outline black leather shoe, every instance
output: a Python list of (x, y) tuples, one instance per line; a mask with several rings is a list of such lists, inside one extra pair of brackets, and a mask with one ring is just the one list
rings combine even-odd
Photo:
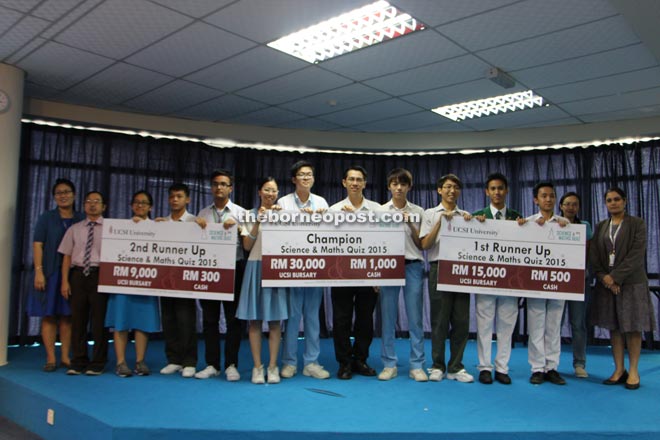
[(566, 382), (560, 375), (556, 370), (551, 370), (546, 373), (545, 374), (545, 380), (546, 380), (556, 385), (564, 385), (567, 383)]
[(622, 375), (616, 380), (607, 379), (602, 382), (605, 385), (611, 385), (626, 384), (628, 378), (628, 374), (625, 370)]
[(361, 375), (366, 376), (376, 376), (377, 372), (366, 363), (366, 362), (358, 360), (354, 360), (352, 366), (352, 371)]
[(513, 382), (512, 381), (509, 375), (504, 373), (496, 372), (495, 373), (495, 380), (496, 380), (500, 383), (505, 385), (509, 385)]
[(337, 376), (338, 378), (344, 380), (348, 380), (352, 378), (352, 375), (351, 368), (350, 364), (340, 364), (339, 371), (338, 369)]
[(530, 383), (537, 385), (542, 384), (544, 381), (544, 374), (541, 372), (535, 372), (531, 375), (530, 379)]
[(635, 390), (639, 389), (640, 386), (640, 382), (638, 382), (635, 384), (631, 384), (626, 382), (625, 384), (625, 388), (629, 390)]
[(480, 383), (485, 384), (492, 384), (493, 382), (491, 371), (486, 370), (482, 370), (479, 374), (479, 378), (478, 379)]

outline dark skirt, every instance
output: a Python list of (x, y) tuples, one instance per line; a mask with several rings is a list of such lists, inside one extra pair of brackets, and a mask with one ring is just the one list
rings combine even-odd
[(590, 323), (602, 328), (624, 332), (640, 332), (653, 330), (655, 326), (653, 307), (647, 283), (623, 285), (619, 294), (615, 295), (599, 281), (594, 287), (590, 313)]
[(35, 317), (62, 316), (70, 316), (71, 314), (69, 303), (61, 294), (61, 270), (58, 269), (50, 275), (46, 281), (46, 287), (44, 291), (38, 291), (32, 286), (28, 299), (27, 306), (27, 310), (28, 316)]

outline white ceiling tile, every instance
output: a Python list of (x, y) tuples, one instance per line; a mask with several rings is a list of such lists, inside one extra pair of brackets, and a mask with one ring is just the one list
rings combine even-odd
[(321, 69), (316, 66), (311, 66), (304, 69), (239, 91), (237, 94), (274, 105), (306, 96), (318, 93), (345, 85), (352, 81)]
[(518, 85), (509, 89), (504, 89), (488, 79), (480, 79), (464, 83), (427, 91), (410, 95), (402, 96), (401, 99), (429, 109), (435, 108), (440, 106), (453, 104), (507, 94), (519, 92), (526, 89)]
[(241, 0), (204, 19), (205, 21), (258, 42), (263, 43), (273, 41), (288, 34), (318, 23), (354, 9), (373, 2), (372, 0), (280, 0), (274, 1), (252, 0)]
[(18, 64), (18, 62), (33, 51), (45, 44), (48, 40), (41, 38), (34, 38), (10, 56), (5, 60), (9, 64)]
[(328, 131), (330, 130), (334, 131), (341, 126), (324, 121), (314, 118), (306, 118), (299, 120), (278, 124), (276, 125), (280, 128), (303, 129), (310, 130)]
[(190, 23), (192, 19), (163, 7), (143, 0), (107, 0), (91, 12), (80, 19), (56, 37), (57, 41), (117, 59), (123, 58), (160, 39)]
[[(154, 44), (126, 59), (127, 62), (175, 76), (181, 76), (209, 65), (252, 47), (254, 43), (204, 23), (197, 22)], [(179, 54), (172, 58), (172, 53)]]
[(352, 128), (362, 131), (369, 132), (393, 132), (413, 130), (420, 128), (447, 124), (443, 119), (436, 114), (429, 111), (421, 111), (416, 113), (384, 119), (362, 124), (353, 125)]
[(419, 107), (413, 105), (402, 101), (398, 99), (390, 99), (346, 110), (320, 116), (319, 119), (345, 126), (352, 126), (395, 116), (419, 112)]
[(198, 18), (200, 18), (236, 0), (189, 0), (185, 1), (179, 0), (152, 0), (152, 1), (176, 10), (185, 14)]
[(605, 76), (633, 70), (656, 66), (658, 62), (647, 48), (640, 43), (635, 45), (551, 64), (522, 70), (515, 72), (513, 76), (528, 87), (535, 89)]
[(533, 37), (571, 27), (618, 14), (615, 9), (606, 1), (598, 0), (529, 0), (481, 14), (443, 26), (436, 28), (444, 35), (471, 51), (475, 51), (493, 47)]
[(27, 16), (14, 26), (0, 38), (0, 59), (5, 59), (25, 45), (31, 40), (39, 35), (41, 31), (47, 27), (50, 23), (48, 21), (30, 16)]
[(626, 109), (617, 111), (588, 114), (579, 116), (581, 117), (579, 118), (588, 123), (597, 122), (623, 120), (652, 117), (660, 115), (660, 105), (653, 106), (649, 106), (635, 109)]
[[(450, 122), (448, 123), (428, 126), (414, 129), (406, 130), (406, 132), (413, 132), (422, 133), (429, 132), (427, 133), (444, 132), (470, 132), (475, 130), (470, 128), (454, 122)], [(429, 150), (433, 150), (430, 147)]]
[(281, 123), (297, 120), (302, 118), (302, 115), (282, 109), (274, 107), (270, 107), (233, 118), (228, 118), (223, 122), (270, 126), (275, 126)]
[(584, 123), (576, 118), (572, 118), (562, 118), (561, 119), (544, 121), (534, 122), (527, 124), (523, 124), (516, 128), (521, 128), (544, 127), (550, 126), (571, 125), (576, 125)]
[(53, 42), (48, 42), (19, 62), (17, 66), (28, 72), (29, 81), (58, 89), (65, 89), (112, 64), (113, 60)]
[(50, 87), (34, 83), (28, 80), (26, 80), (24, 84), (24, 96), (26, 97), (40, 99), (50, 99), (54, 96), (59, 92), (58, 90)]
[(660, 87), (656, 88), (591, 99), (562, 104), (561, 107), (571, 114), (582, 118), (582, 115), (586, 115), (594, 113), (613, 112), (628, 109), (632, 109), (644, 107), (653, 107), (660, 104)]
[(41, 35), (45, 38), (52, 38), (88, 12), (104, 0), (84, 0), (81, 4), (64, 16), (52, 24), (52, 26), (45, 30)]
[(464, 56), (403, 72), (365, 81), (366, 84), (393, 95), (404, 95), (464, 82), (485, 77), (490, 66), (472, 55)]
[(168, 114), (197, 104), (213, 98), (219, 96), (222, 92), (180, 80), (176, 80), (161, 87), (138, 97), (123, 103), (125, 106), (155, 114)]
[(70, 93), (82, 96), (83, 95), (90, 96), (102, 103), (107, 104), (116, 104), (137, 96), (160, 86), (168, 82), (173, 81), (171, 77), (123, 63), (118, 63), (78, 84), (64, 93), (65, 96)]
[(426, 25), (435, 26), (487, 11), (495, 9), (508, 4), (517, 2), (520, 0), (462, 0), (458, 1), (454, 0), (393, 0), (389, 3), (396, 5), (400, 9), (408, 13)]
[[(337, 111), (377, 101), (381, 101), (388, 98), (389, 96), (372, 88), (356, 83), (343, 87), (283, 104), (280, 107), (299, 112), (307, 115), (314, 116)], [(335, 101), (331, 105), (329, 101)]]
[(345, 75), (358, 80), (382, 76), (394, 72), (401, 71), (464, 54), (465, 51), (433, 30), (428, 29), (376, 45), (320, 63), (323, 68)]
[(0, 36), (5, 32), (12, 26), (20, 20), (23, 14), (17, 11), (12, 10), (0, 7)]
[(499, 114), (485, 117), (470, 119), (461, 122), (462, 124), (481, 131), (499, 129), (516, 128), (522, 125), (529, 124), (535, 122), (539, 122), (559, 119), (568, 117), (568, 114), (555, 106), (543, 107)]
[(177, 112), (176, 115), (212, 121), (223, 120), (265, 108), (268, 105), (251, 100), (233, 95), (224, 95), (203, 103), (185, 109)]
[(629, 92), (639, 90), (660, 87), (660, 67), (655, 67), (637, 71), (588, 80), (565, 85), (546, 88), (537, 89), (537, 93), (554, 103), (559, 104), (561, 103)]
[(41, 0), (0, 0), (0, 6), (5, 6), (8, 8), (20, 11), (26, 13), (36, 6)]
[[(187, 76), (187, 80), (226, 91), (235, 91), (305, 67), (310, 64), (267, 47), (260, 46)], [(261, 66), (269, 66), (264, 68)]]
[(621, 16), (616, 16), (570, 29), (494, 48), (479, 52), (478, 55), (490, 63), (507, 71), (511, 71), (587, 55), (638, 43), (639, 39), (633, 32)]
[(47, 0), (40, 4), (35, 10), (31, 12), (31, 15), (51, 21), (54, 21), (70, 11), (83, 1), (81, 0)]

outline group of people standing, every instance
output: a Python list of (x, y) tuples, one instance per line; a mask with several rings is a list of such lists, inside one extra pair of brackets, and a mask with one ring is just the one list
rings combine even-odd
[[(320, 364), (320, 310), (324, 290), (319, 287), (266, 288), (261, 286), (261, 215), (269, 210), (316, 212), (333, 211), (399, 211), (405, 219), (405, 287), (332, 287), (333, 337), (338, 379), (349, 380), (354, 373), (389, 381), (398, 375), (398, 360), (394, 343), (399, 297), (402, 292), (410, 335), (410, 378), (418, 382), (450, 380), (467, 383), (475, 380), (462, 363), (469, 332), (470, 294), (436, 290), (441, 223), (459, 215), (469, 221), (493, 220), (559, 224), (586, 223), (589, 238), (588, 257), (596, 281), (589, 312), (593, 324), (610, 330), (615, 370), (604, 384), (624, 384), (627, 389), (638, 389), (640, 382), (638, 367), (641, 345), (641, 332), (651, 330), (654, 320), (644, 266), (646, 235), (644, 220), (626, 214), (626, 195), (620, 188), (610, 188), (604, 199), (611, 217), (598, 223), (592, 238), (589, 224), (578, 219), (580, 196), (567, 192), (560, 200), (561, 215), (555, 214), (556, 194), (552, 182), (541, 182), (533, 188), (533, 198), (540, 211), (526, 218), (506, 205), (508, 181), (500, 172), (488, 176), (484, 190), (491, 204), (472, 214), (457, 207), (463, 184), (457, 176), (449, 173), (436, 181), (440, 204), (426, 211), (406, 198), (413, 185), (413, 174), (402, 168), (393, 169), (386, 178), (391, 200), (382, 205), (363, 197), (368, 172), (357, 164), (346, 169), (342, 181), (347, 197), (330, 207), (324, 198), (310, 192), (314, 184), (314, 166), (301, 160), (291, 167), (290, 175), (295, 191), (280, 198), (276, 178), (266, 177), (258, 186), (259, 203), (250, 216), (230, 199), (235, 179), (228, 170), (216, 170), (210, 180), (213, 203), (195, 215), (188, 213), (189, 187), (176, 183), (169, 188), (170, 215), (154, 220), (195, 222), (201, 227), (218, 222), (225, 228), (238, 228), (234, 301), (200, 300), (205, 348), (205, 367), (197, 372), (197, 307), (195, 299), (161, 297), (159, 306), (157, 297), (98, 293), (97, 288), (102, 226), (106, 200), (95, 190), (85, 195), (84, 214), (74, 211), (75, 185), (62, 178), (52, 187), (57, 208), (42, 214), (35, 229), (34, 248), (35, 280), (28, 313), (42, 317), (42, 334), (47, 356), (44, 371), (56, 371), (55, 343), (58, 323), (62, 346), (61, 363), (69, 374), (101, 375), (107, 362), (108, 328), (113, 328), (117, 362), (115, 372), (121, 377), (150, 374), (145, 358), (149, 334), (163, 329), (167, 364), (159, 372), (206, 379), (224, 373), (228, 381), (239, 381), (238, 354), (244, 329), (242, 323), (246, 320), (253, 362), (252, 383), (277, 383), (298, 373), (298, 332), (302, 319), (304, 332), (303, 375), (321, 379), (330, 378), (330, 372)], [(511, 384), (508, 367), (512, 336), (519, 313), (519, 298), (476, 294), (477, 339), (479, 382)], [(565, 307), (564, 300), (531, 298), (526, 300), (531, 384), (551, 383), (562, 385), (566, 383), (558, 371), (561, 340), (561, 323)], [(586, 377), (586, 302), (569, 301), (574, 353), (573, 367), (576, 377)], [(423, 281), (425, 273), (425, 254), (429, 263), (428, 288), (430, 299), (432, 354), (430, 369), (425, 369), (423, 314)], [(382, 315), (381, 370), (379, 374), (367, 362), (374, 329), (374, 309), (379, 302)], [(147, 191), (137, 191), (131, 201), (134, 221), (149, 221), (153, 200)], [(135, 330), (136, 368), (129, 368), (125, 357), (129, 330)], [(221, 369), (219, 321), (223, 307), (226, 325), (224, 363)], [(268, 365), (262, 363), (262, 332), (264, 320), (268, 327)], [(94, 342), (92, 357), (88, 356), (87, 339), (88, 320)], [(491, 349), (493, 329), (498, 337), (493, 365)], [(629, 369), (624, 368), (624, 347), (629, 351)], [(444, 349), (448, 338), (450, 355), (446, 362)], [(281, 344), (281, 371), (278, 362)]]

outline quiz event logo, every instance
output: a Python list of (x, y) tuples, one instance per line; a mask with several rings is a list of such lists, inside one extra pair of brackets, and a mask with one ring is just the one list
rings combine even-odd
[(558, 230), (554, 232), (554, 236), (547, 238), (551, 239), (555, 239), (559, 241), (566, 241), (579, 242), (581, 239), (581, 233), (577, 231), (568, 231)]

